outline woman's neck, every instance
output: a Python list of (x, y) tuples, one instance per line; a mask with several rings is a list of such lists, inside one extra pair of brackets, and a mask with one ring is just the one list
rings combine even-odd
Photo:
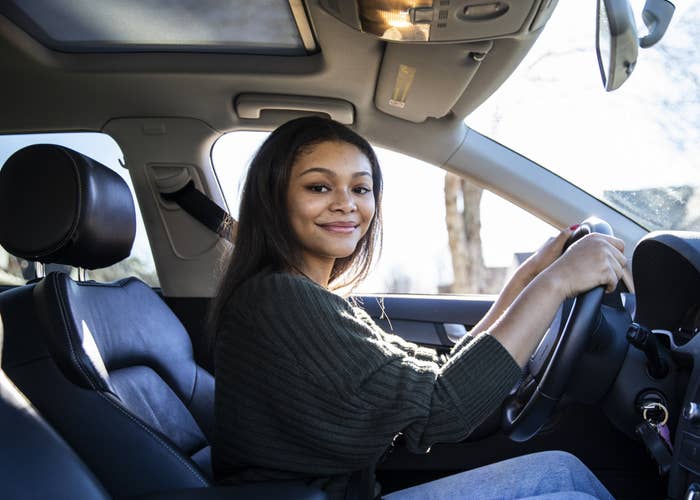
[(296, 270), (322, 287), (327, 288), (329, 283), (332, 270), (336, 260), (332, 258), (311, 258), (305, 255), (300, 268)]

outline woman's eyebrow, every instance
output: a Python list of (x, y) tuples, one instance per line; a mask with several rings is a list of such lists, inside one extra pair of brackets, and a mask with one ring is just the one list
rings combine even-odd
[[(299, 177), (303, 176), (309, 173), (313, 173), (315, 172), (324, 174), (328, 175), (332, 177), (337, 177), (336, 172), (330, 169), (321, 167), (312, 167), (299, 174)], [(367, 176), (371, 177), (372, 176), (371, 172), (367, 171), (358, 171), (353, 174), (352, 177)]]
[(326, 174), (333, 177), (337, 176), (337, 174), (333, 171), (329, 169), (321, 167), (311, 167), (306, 170), (300, 174), (299, 173), (299, 177), (303, 176), (307, 174), (316, 172)]
[(372, 177), (372, 176), (371, 172), (365, 171), (360, 171), (353, 174), (353, 177), (357, 177), (364, 176)]

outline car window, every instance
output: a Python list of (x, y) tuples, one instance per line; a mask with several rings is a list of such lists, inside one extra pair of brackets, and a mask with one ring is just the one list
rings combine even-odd
[[(680, 2), (664, 37), (656, 46), (640, 50), (634, 72), (623, 86), (613, 92), (605, 92), (601, 83), (595, 51), (592, 43), (595, 39), (594, 2), (560, 2), (542, 34), (515, 71), (489, 99), (465, 119), (468, 125), (547, 168), (592, 194), (649, 230), (665, 229), (700, 230), (700, 170), (697, 159), (700, 155), (700, 66), (697, 55), (700, 32), (700, 2)], [(636, 0), (632, 5), (638, 17), (644, 3)], [(645, 25), (640, 19), (636, 24), (643, 35)]]
[[(556, 230), (536, 217), (499, 197), (439, 168), (403, 154), (375, 147), (384, 177), (384, 195), (383, 202), (384, 236), (382, 253), (371, 274), (357, 289), (355, 293), (412, 293), (416, 294), (483, 293), (498, 293), (517, 265), (541, 245), (547, 238), (556, 234)], [(249, 161), (268, 134), (261, 132), (233, 132), (222, 137), (213, 148), (212, 161), (232, 215), (237, 218), (241, 190)]]
[[(0, 168), (14, 152), (28, 145), (42, 143), (63, 145), (88, 156), (111, 168), (121, 176), (129, 186), (133, 194), (133, 187), (127, 170), (119, 163), (124, 160), (122, 153), (115, 141), (106, 134), (96, 133), (57, 133), (55, 134), (29, 134), (0, 136)], [(130, 255), (127, 259), (107, 268), (89, 271), (88, 278), (98, 281), (111, 281), (128, 276), (137, 276), (151, 286), (158, 286), (158, 280), (152, 255), (135, 196), (137, 227), (134, 244)], [(0, 284), (16, 285), (22, 284), (36, 276), (34, 264), (14, 257), (0, 247)], [(69, 266), (58, 266), (59, 269), (71, 272)], [(47, 267), (46, 271), (56, 270), (56, 266)], [(72, 271), (74, 278), (76, 273)]]

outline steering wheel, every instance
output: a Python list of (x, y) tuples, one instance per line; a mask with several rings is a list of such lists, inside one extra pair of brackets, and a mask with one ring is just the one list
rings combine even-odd
[[(536, 434), (548, 419), (566, 389), (576, 361), (585, 350), (590, 334), (596, 327), (605, 287), (599, 286), (574, 298), (571, 308), (563, 328), (559, 328), (564, 319), (564, 310), (561, 306), (553, 322), (528, 363), (528, 372), (516, 390), (506, 400), (503, 407), (502, 422), (502, 429), (511, 439), (518, 442), (527, 440)], [(608, 223), (596, 217), (591, 217), (582, 222), (566, 243), (565, 249), (582, 237), (590, 233), (599, 233), (612, 236), (614, 232)]]

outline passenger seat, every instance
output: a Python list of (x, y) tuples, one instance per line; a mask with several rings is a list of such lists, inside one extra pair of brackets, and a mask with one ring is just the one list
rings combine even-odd
[[(0, 313), (5, 321), (5, 351), (2, 362), (6, 373), (88, 465), (113, 496), (129, 496), (159, 491), (210, 486), (209, 439), (213, 425), (214, 378), (195, 363), (189, 336), (177, 318), (152, 289), (135, 277), (111, 283), (77, 282), (64, 273), (51, 273), (44, 279), (0, 294)], [(0, 171), (0, 244), (11, 254), (27, 260), (91, 269), (110, 266), (129, 256), (135, 233), (135, 206), (128, 186), (118, 174), (88, 157), (62, 146), (41, 144), (25, 147), (11, 156)]]

